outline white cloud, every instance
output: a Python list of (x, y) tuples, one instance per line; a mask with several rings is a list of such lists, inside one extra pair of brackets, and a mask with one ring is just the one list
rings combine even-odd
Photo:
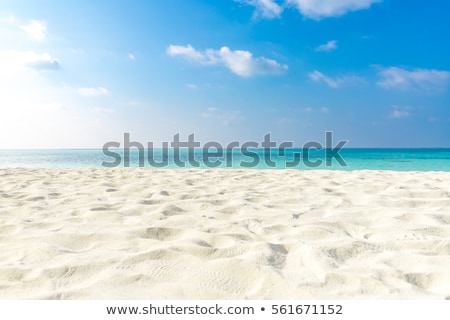
[(256, 8), (255, 15), (257, 16), (261, 16), (265, 18), (275, 18), (280, 16), (283, 10), (283, 8), (277, 3), (273, 0), (236, 0), (236, 1), (249, 5), (253, 6)]
[(78, 88), (78, 93), (83, 96), (96, 96), (105, 95), (109, 94), (109, 92), (106, 88), (100, 87), (95, 88), (91, 87), (87, 87), (83, 88)]
[(329, 108), (325, 107), (323, 107), (319, 110), (323, 113), (328, 113), (329, 112)]
[(411, 116), (410, 107), (407, 107), (393, 106), (393, 109), (389, 116), (391, 118), (398, 119), (407, 117)]
[(217, 50), (209, 49), (203, 52), (198, 51), (189, 44), (187, 46), (171, 45), (167, 48), (166, 52), (171, 56), (180, 56), (191, 61), (203, 64), (216, 64), (220, 62)]
[(431, 69), (419, 69), (409, 70), (397, 67), (389, 67), (387, 68), (381, 68), (379, 72), (380, 80), (376, 83), (381, 87), (387, 89), (398, 89), (402, 90), (413, 89), (427, 91), (431, 92), (444, 90), (447, 86), (450, 80), (450, 72), (446, 71)]
[(25, 51), (10, 50), (8, 51), (0, 51), (0, 68), (3, 73), (16, 73), (26, 68), (33, 69), (39, 71), (56, 70), (60, 69), (60, 64), (58, 60), (54, 58), (48, 53), (39, 54), (35, 52), (31, 51)]
[(329, 17), (334, 17), (341, 16), (349, 12), (354, 11), (365, 9), (369, 8), (373, 3), (381, 2), (383, 0), (285, 0), (287, 5), (295, 5), (302, 15), (308, 18), (318, 20)]
[(33, 20), (31, 20), (29, 24), (20, 27), (21, 29), (25, 31), (34, 39), (40, 41), (44, 40), (46, 36), (46, 25), (45, 21)]
[(128, 53), (127, 57), (131, 60), (135, 60), (135, 56), (131, 53)]
[(179, 55), (192, 60), (199, 61), (204, 61), (205, 57), (200, 53), (195, 50), (189, 43), (187, 46), (170, 45), (166, 50), (166, 53), (171, 56), (177, 56)]
[(251, 53), (248, 51), (238, 50), (232, 51), (227, 47), (222, 47), (220, 50), (220, 55), (222, 59), (228, 68), (238, 75), (243, 76), (249, 76), (261, 74), (277, 74), (285, 72), (288, 68), (287, 65), (282, 65), (274, 60), (268, 59), (263, 57), (253, 58)]
[(314, 81), (317, 82), (322, 82), (326, 83), (329, 87), (336, 88), (341, 87), (347, 85), (357, 84), (363, 82), (363, 79), (359, 77), (355, 76), (348, 76), (333, 78), (329, 77), (317, 70), (314, 71), (310, 73), (309, 74), (309, 78)]
[(60, 65), (58, 60), (51, 57), (48, 53), (44, 53), (44, 54), (36, 56), (33, 60), (29, 61), (26, 65), (28, 67), (37, 70), (56, 70), (60, 69)]
[(356, 11), (369, 8), (374, 3), (382, 2), (382, 0), (284, 0), (281, 5), (274, 0), (234, 0), (236, 1), (256, 7), (255, 15), (264, 17), (265, 18), (278, 18), (286, 7), (295, 7), (305, 17), (317, 20), (329, 17), (334, 17), (341, 16), (352, 11)]
[(326, 43), (319, 46), (314, 50), (324, 52), (329, 52), (334, 50), (337, 49), (337, 41), (335, 40), (331, 40)]
[(171, 56), (180, 56), (190, 61), (206, 65), (216, 65), (220, 64), (224, 65), (234, 73), (243, 77), (248, 77), (256, 75), (271, 74), (280, 74), (286, 72), (288, 68), (288, 65), (283, 65), (274, 60), (263, 57), (254, 58), (252, 52), (241, 50), (230, 50), (228, 47), (224, 46), (218, 50), (210, 49), (203, 51), (198, 51), (190, 45), (182, 46), (171, 45), (167, 49), (167, 53)]

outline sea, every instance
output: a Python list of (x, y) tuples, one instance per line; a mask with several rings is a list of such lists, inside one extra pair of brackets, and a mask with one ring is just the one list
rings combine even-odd
[(142, 150), (132, 149), (128, 151), (117, 149), (108, 153), (100, 149), (63, 149), (41, 150), (0, 150), (0, 168), (115, 168), (136, 167), (170, 169), (195, 168), (207, 169), (212, 168), (247, 169), (271, 169), (275, 170), (284, 169), (311, 170), (382, 170), (405, 171), (443, 171), (450, 172), (450, 148), (426, 148), (422, 149), (390, 148), (346, 148), (341, 150), (323, 149), (314, 149), (310, 150), (298, 149), (268, 149), (226, 150), (180, 149), (176, 151), (169, 149)]

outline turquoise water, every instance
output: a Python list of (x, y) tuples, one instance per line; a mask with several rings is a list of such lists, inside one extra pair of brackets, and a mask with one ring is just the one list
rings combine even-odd
[[(244, 155), (235, 150), (224, 155), (220, 156), (215, 155), (207, 158), (201, 149), (194, 152), (191, 156), (186, 149), (181, 149), (178, 158), (170, 149), (167, 155), (167, 168), (180, 168), (176, 161), (183, 162), (186, 169), (195, 167), (206, 168), (211, 167), (207, 161), (215, 167), (230, 168), (279, 169), (287, 168), (306, 170), (322, 169), (335, 170), (384, 170), (407, 171), (445, 171), (450, 172), (450, 148), (428, 149), (357, 149), (345, 148), (338, 153), (345, 163), (339, 163), (336, 158), (328, 154), (329, 163), (327, 165), (327, 150), (313, 150), (307, 153), (300, 149), (287, 149), (283, 155), (278, 149), (272, 149), (269, 153), (265, 153), (263, 149), (248, 149), (252, 152), (252, 156)], [(90, 150), (0, 150), (0, 168), (22, 167), (35, 168), (93, 168), (102, 167), (104, 163), (112, 163), (115, 159), (110, 156), (104, 155), (101, 149)], [(156, 167), (147, 163), (148, 151), (143, 152), (140, 160), (138, 150), (130, 150), (129, 167), (140, 167), (139, 159), (144, 167)], [(163, 158), (163, 149), (155, 150), (151, 158), (159, 163)], [(115, 166), (120, 167), (128, 166), (124, 160), (123, 149), (117, 155), (121, 161)], [(294, 166), (290, 167), (294, 159), (298, 159)], [(255, 159), (259, 159), (258, 163)]]

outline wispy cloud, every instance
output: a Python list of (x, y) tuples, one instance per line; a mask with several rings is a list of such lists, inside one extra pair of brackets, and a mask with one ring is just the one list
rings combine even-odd
[(77, 91), (80, 95), (85, 96), (98, 96), (105, 95), (109, 94), (109, 90), (105, 89), (107, 88), (99, 87), (86, 87), (82, 88), (78, 88)]
[(193, 90), (197, 90), (199, 88), (198, 85), (190, 83), (185, 85), (187, 86), (186, 87)]
[(272, 0), (235, 0), (235, 1), (249, 5), (253, 6), (256, 8), (255, 15), (256, 17), (261, 16), (268, 19), (275, 18), (280, 16), (283, 10), (283, 9), (276, 1)]
[(131, 53), (128, 53), (127, 57), (129, 57), (127, 58), (134, 61), (135, 60), (135, 56)]
[(93, 110), (96, 113), (115, 113), (115, 110), (110, 108), (98, 107), (94, 107)]
[(332, 41), (328, 41), (328, 42), (317, 47), (316, 47), (315, 51), (324, 52), (329, 52), (337, 49), (337, 41), (335, 40), (330, 40)]
[(46, 37), (46, 30), (47, 30), (45, 21), (35, 20), (30, 20), (29, 24), (21, 26), (19, 27), (23, 30), (28, 33), (29, 36), (36, 40), (41, 41), (45, 39)]
[(295, 6), (300, 12), (305, 17), (313, 19), (318, 20), (329, 17), (334, 17), (341, 16), (349, 12), (354, 11), (365, 9), (369, 8), (372, 4), (383, 1), (381, 0), (285, 0), (286, 4)]
[(255, 15), (264, 17), (265, 18), (274, 18), (279, 17), (285, 8), (290, 7), (294, 7), (305, 17), (317, 20), (329, 17), (335, 17), (344, 15), (349, 12), (356, 11), (369, 8), (374, 3), (382, 2), (382, 0), (286, 0), (277, 2), (273, 0), (234, 0), (249, 5), (254, 6), (256, 10)]
[(317, 82), (321, 82), (325, 83), (332, 88), (338, 88), (347, 85), (352, 85), (357, 84), (363, 82), (363, 79), (359, 77), (355, 76), (347, 76), (332, 78), (324, 74), (317, 70), (314, 71), (310, 73), (309, 74), (309, 78), (314, 81)]
[(398, 67), (390, 67), (384, 68), (376, 67), (379, 69), (379, 73), (380, 80), (376, 83), (381, 87), (387, 89), (394, 89), (405, 90), (412, 89), (430, 92), (438, 92), (443, 90), (447, 87), (450, 80), (450, 72), (446, 71), (431, 69), (417, 69), (409, 70)]
[(245, 77), (268, 74), (280, 74), (285, 72), (289, 69), (287, 65), (283, 65), (274, 60), (268, 59), (264, 57), (259, 57), (255, 58), (251, 52), (242, 50), (230, 50), (228, 47), (224, 46), (218, 50), (212, 49), (208, 49), (204, 51), (198, 51), (190, 45), (185, 46), (171, 45), (165, 50), (169, 56), (179, 56), (196, 63), (207, 65), (224, 65), (234, 73), (240, 76)]
[(410, 113), (411, 108), (408, 106), (404, 107), (398, 106), (393, 106), (392, 109), (393, 109), (389, 115), (390, 118), (396, 119), (405, 118), (411, 116), (411, 111)]
[(240, 119), (241, 119), (241, 114), (239, 111), (223, 112), (218, 109), (214, 107), (209, 107), (206, 111), (201, 113), (200, 115), (202, 118), (209, 119), (213, 119), (218, 120), (221, 124), (225, 126), (229, 126), (233, 124)]
[[(330, 109), (326, 107), (322, 107), (318, 109), (319, 112), (325, 114), (329, 113)], [(311, 113), (316, 112), (314, 111), (316, 110), (311, 107), (306, 107), (308, 108), (304, 108), (303, 111), (307, 113)]]

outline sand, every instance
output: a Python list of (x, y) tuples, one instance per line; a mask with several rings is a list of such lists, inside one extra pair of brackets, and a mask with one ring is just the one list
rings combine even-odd
[(450, 299), (450, 173), (439, 172), (341, 171), (248, 170), (67, 169), (0, 169), (0, 299), (382, 299)]

